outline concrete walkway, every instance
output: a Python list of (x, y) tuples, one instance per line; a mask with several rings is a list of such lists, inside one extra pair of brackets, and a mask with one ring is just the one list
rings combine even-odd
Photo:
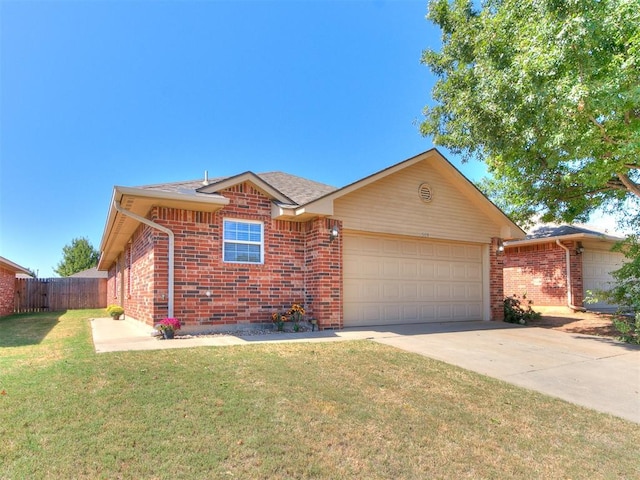
[(317, 342), (368, 339), (439, 360), (520, 386), (563, 399), (570, 402), (640, 423), (640, 347), (628, 345), (606, 338), (566, 333), (547, 329), (524, 327), (498, 322), (468, 322), (406, 325), (366, 328), (349, 328), (339, 331), (295, 333), (278, 333), (246, 337), (224, 336), (161, 340), (151, 337), (151, 329), (131, 320), (115, 321), (109, 318), (91, 320), (95, 348), (98, 353), (116, 351), (254, 344), (260, 342)]

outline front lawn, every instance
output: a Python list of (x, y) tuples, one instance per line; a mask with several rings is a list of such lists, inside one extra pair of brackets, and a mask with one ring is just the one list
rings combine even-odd
[(308, 478), (409, 479), (440, 478), (639, 478), (640, 429), (637, 424), (602, 414), (423, 357), (367, 341), (302, 344), (279, 344), (94, 354), (88, 318), (105, 312), (84, 310), (58, 314), (18, 315), (0, 319), (0, 478), (170, 478), (289, 479)]

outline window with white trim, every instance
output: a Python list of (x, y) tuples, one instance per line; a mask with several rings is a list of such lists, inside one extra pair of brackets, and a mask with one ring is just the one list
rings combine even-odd
[(263, 263), (263, 226), (262, 222), (243, 220), (230, 220), (225, 219), (223, 222), (223, 259), (225, 262), (242, 263), (254, 263), (259, 264)]

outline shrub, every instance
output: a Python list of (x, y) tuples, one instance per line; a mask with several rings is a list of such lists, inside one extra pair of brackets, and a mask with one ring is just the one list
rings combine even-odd
[(540, 319), (541, 315), (540, 313), (533, 310), (531, 306), (533, 302), (526, 299), (526, 294), (523, 294), (521, 298), (514, 294), (513, 296), (504, 298), (504, 322), (513, 323), (524, 325), (530, 321)]
[(123, 314), (124, 314), (124, 310), (121, 306), (113, 304), (114, 305), (109, 305), (106, 309), (107, 313), (112, 317), (118, 317)]
[(633, 317), (627, 317), (621, 316), (613, 319), (613, 324), (620, 334), (619, 340), (627, 343), (640, 345), (640, 312)]
[(623, 253), (625, 258), (622, 267), (610, 273), (614, 280), (609, 290), (588, 291), (588, 295), (585, 299), (585, 303), (595, 303), (602, 301), (612, 304), (618, 305), (618, 317), (612, 320), (613, 325), (620, 334), (619, 339), (625, 343), (640, 344), (640, 237), (636, 235), (629, 235), (626, 239), (617, 243), (611, 250)]

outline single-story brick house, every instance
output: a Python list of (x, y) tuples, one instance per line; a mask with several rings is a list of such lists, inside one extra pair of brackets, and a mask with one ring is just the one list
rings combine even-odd
[(17, 274), (23, 274), (30, 276), (29, 270), (3, 257), (0, 257), (0, 317), (9, 315), (13, 313), (15, 305), (15, 283)]
[(271, 313), (302, 302), (309, 318), (316, 319), (320, 328), (438, 321), (497, 320), (503, 318), (502, 256), (498, 251), (503, 239), (523, 238), (525, 234), (434, 148), (341, 188), (337, 188), (281, 172), (260, 173), (246, 172), (230, 177), (135, 187), (114, 187), (102, 241), (98, 269), (108, 271), (108, 302), (121, 304), (129, 316), (150, 325), (169, 315), (182, 320), (186, 330), (223, 329), (245, 324), (270, 322)]
[(609, 235), (586, 227), (562, 225), (547, 225), (537, 227), (524, 239), (505, 241), (504, 246), (504, 291), (507, 296), (526, 294), (527, 298), (533, 302), (534, 307), (567, 307), (574, 310), (613, 311), (618, 307), (602, 302), (589, 304), (584, 301), (588, 291), (607, 290), (612, 279), (610, 273), (620, 267), (624, 258), (622, 253), (611, 251), (613, 245), (623, 238)]

